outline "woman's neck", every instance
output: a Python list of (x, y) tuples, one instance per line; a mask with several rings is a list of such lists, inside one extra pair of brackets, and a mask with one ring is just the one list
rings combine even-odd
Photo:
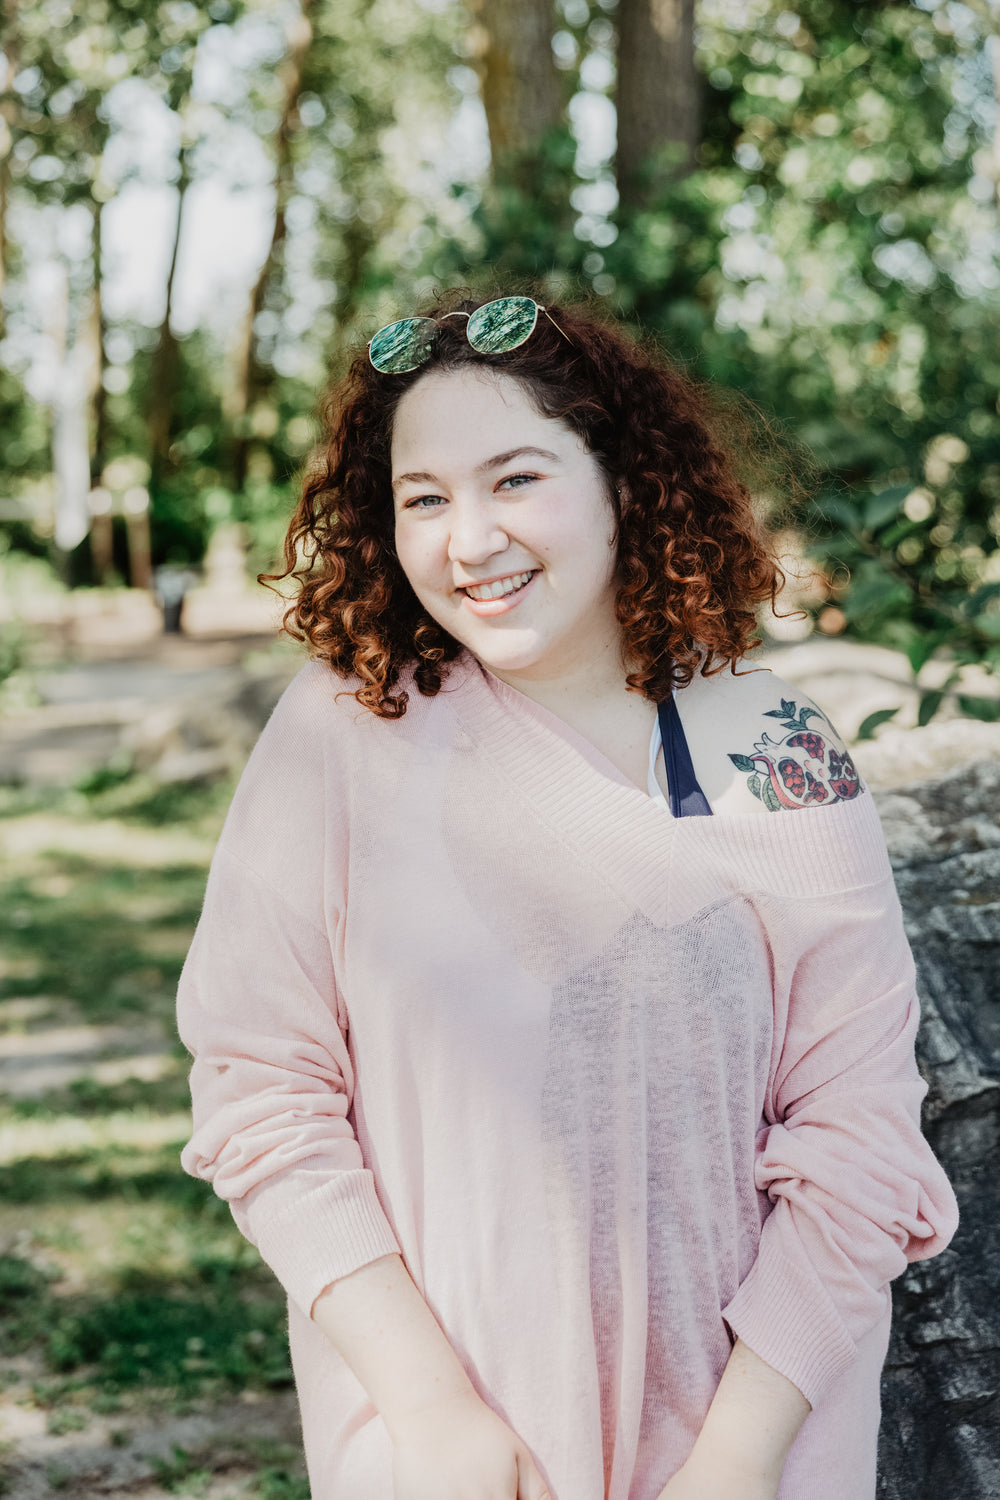
[(502, 670), (483, 663), (494, 676), (568, 722), (572, 722), (575, 718), (619, 709), (624, 700), (637, 696), (628, 692), (626, 681), (627, 669), (622, 661), (619, 647), (615, 644), (598, 653), (589, 655), (587, 659), (548, 676), (534, 673)]
[(628, 689), (626, 678), (627, 671), (617, 650), (577, 671), (546, 679), (487, 669), (496, 677), (546, 709), (591, 743), (638, 786), (645, 789), (647, 782), (649, 743), (656, 715), (656, 704), (642, 694)]

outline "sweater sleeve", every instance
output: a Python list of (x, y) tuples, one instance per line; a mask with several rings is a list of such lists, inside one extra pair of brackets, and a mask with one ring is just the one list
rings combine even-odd
[(958, 1207), (950, 1182), (921, 1132), (921, 1103), (928, 1089), (917, 1068), (914, 1047), (920, 1012), (913, 961), (904, 932), (900, 906), (886, 859), (883, 878), (851, 888), (772, 901), (769, 926), (774, 967), (775, 1047), (755, 1150), (755, 1183), (774, 1205), (764, 1221), (756, 1261), (723, 1313), (735, 1335), (800, 1388), (813, 1407), (855, 1357), (858, 1343), (891, 1307), (890, 1283), (910, 1262), (933, 1257), (948, 1245), (958, 1226)]
[(186, 1172), (207, 1180), (229, 1205), (237, 1224), (307, 1316), (323, 1287), (374, 1259), (399, 1250), (349, 1121), (355, 1081), (346, 1040), (347, 1019), (334, 972), (333, 937), (343, 906), (338, 846), (346, 846), (346, 833), (331, 826), (330, 798), (314, 726), (316, 699), (300, 676), (276, 709), (241, 780), (211, 866), (203, 910), (181, 977), (178, 994), (178, 1032), (194, 1058), (190, 1078), (195, 1128), (180, 1157)]

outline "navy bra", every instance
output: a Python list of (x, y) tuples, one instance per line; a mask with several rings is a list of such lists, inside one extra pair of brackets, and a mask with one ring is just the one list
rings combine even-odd
[(712, 809), (696, 778), (688, 746), (677, 708), (674, 693), (658, 704), (658, 716), (668, 787), (668, 800), (671, 813), (675, 818), (712, 815)]

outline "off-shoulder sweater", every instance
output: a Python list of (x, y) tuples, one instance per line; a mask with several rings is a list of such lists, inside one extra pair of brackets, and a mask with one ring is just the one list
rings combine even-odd
[(556, 1500), (654, 1500), (695, 1443), (736, 1336), (802, 1390), (812, 1407), (785, 1463), (778, 1500), (874, 1500), (880, 1375), (888, 1344), (892, 1278), (947, 1246), (959, 1223), (955, 1194), (919, 1128), (925, 1087), (913, 1055), (920, 1006), (879, 820), (870, 795), (789, 813), (682, 817), (632, 783), (579, 734), (463, 653), (436, 697), (411, 692), (403, 719), (374, 717), (321, 662), (305, 666), (283, 696), (252, 754), (223, 829), (179, 993), (179, 1030), (193, 1057), (194, 1128), (182, 1165), (212, 1183), (288, 1292), (292, 1353), (314, 1500), (392, 1500), (391, 1443), (373, 1403), (309, 1314), (324, 1287), (376, 1258), (398, 1251), (480, 1394), (530, 1446)]

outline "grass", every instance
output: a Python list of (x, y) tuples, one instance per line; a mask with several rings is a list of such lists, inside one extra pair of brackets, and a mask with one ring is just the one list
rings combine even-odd
[[(257, 1457), (263, 1466), (259, 1468), (249, 1493), (259, 1500), (310, 1500), (308, 1482), (295, 1468), (293, 1455), (272, 1445), (257, 1445)], [(213, 1477), (213, 1468), (205, 1463), (203, 1455), (190, 1452), (179, 1445), (175, 1445), (170, 1459), (155, 1461), (154, 1470), (158, 1483), (168, 1494), (196, 1497), (205, 1495)]]
[[(0, 998), (56, 995), (63, 999), (62, 1014), (75, 1010), (78, 1018), (103, 1023), (152, 1016), (166, 1022), (186, 948), (199, 913), (205, 870), (187, 865), (148, 870), (112, 865), (74, 853), (44, 854), (36, 859), (36, 871), (4, 880), (0, 913), (0, 948), (11, 971), (0, 979)], [(58, 1008), (53, 1005), (50, 1018), (58, 1020)]]
[[(0, 1392), (44, 1410), (48, 1435), (64, 1441), (119, 1412), (129, 1417), (209, 1408), (223, 1398), (286, 1389), (291, 1385), (284, 1294), (209, 1187), (184, 1175), (177, 1159), (187, 1131), (187, 1058), (172, 1029), (175, 986), (199, 912), (210, 855), (232, 787), (159, 788), (137, 777), (114, 776), (54, 795), (0, 787), (0, 1029), (24, 1057), (24, 1077), (36, 1067), (50, 1082), (18, 1097), (0, 1096), (4, 1145), (0, 1168)], [(223, 1463), (243, 1475), (238, 1493), (266, 1500), (309, 1500), (299, 1451), (259, 1444), (238, 1454), (176, 1451), (154, 1476), (166, 1494), (205, 1494)], [(48, 1466), (48, 1485), (76, 1495), (73, 1476), (57, 1452)], [(0, 1494), (16, 1488), (10, 1452), (0, 1461)], [(79, 1066), (47, 1068), (50, 1052), (60, 1066), (75, 1049)], [(155, 1050), (156, 1069), (144, 1075), (141, 1064)], [(127, 1443), (127, 1434), (112, 1432), (108, 1444)]]

